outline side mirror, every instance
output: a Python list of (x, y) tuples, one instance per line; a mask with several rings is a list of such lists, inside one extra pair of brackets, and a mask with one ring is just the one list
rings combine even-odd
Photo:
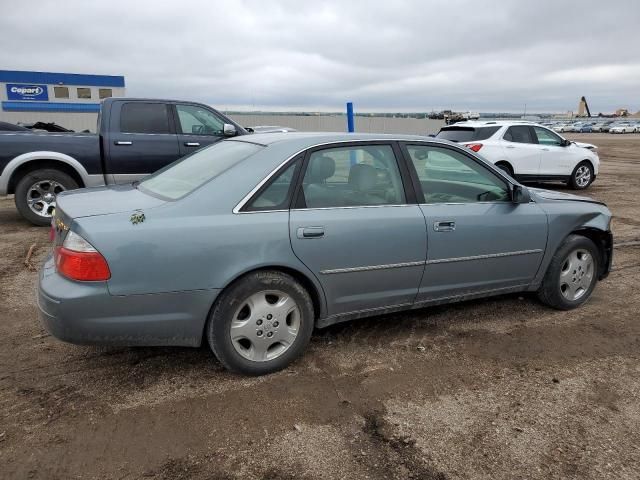
[(231, 137), (237, 135), (237, 131), (235, 126), (231, 124), (227, 124), (225, 123), (223, 127), (223, 132), (224, 136)]
[(571, 141), (567, 139), (563, 139), (563, 140), (561, 144), (562, 147), (566, 147), (570, 146), (572, 142)]
[(523, 203), (529, 203), (531, 200), (530, 192), (524, 187), (520, 185), (513, 185), (511, 191), (511, 199), (512, 203), (520, 204)]

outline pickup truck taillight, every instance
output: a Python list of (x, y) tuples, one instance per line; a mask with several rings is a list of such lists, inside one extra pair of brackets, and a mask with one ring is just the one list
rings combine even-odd
[(56, 268), (59, 273), (70, 279), (78, 281), (107, 281), (110, 277), (110, 269), (104, 257), (88, 242), (78, 234), (70, 231), (67, 235), (62, 246), (55, 247), (54, 254)]
[(482, 148), (483, 144), (481, 143), (473, 143), (471, 144), (466, 144), (466, 147), (470, 149), (475, 152), (477, 152)]

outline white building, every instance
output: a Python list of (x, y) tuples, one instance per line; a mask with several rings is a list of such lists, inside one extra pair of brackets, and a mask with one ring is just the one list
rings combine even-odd
[(123, 76), (97, 75), (61, 73), (0, 70), (0, 121), (15, 123), (53, 122), (66, 128), (78, 131), (89, 130), (95, 133), (100, 104), (100, 100), (110, 97), (125, 97), (125, 81)]

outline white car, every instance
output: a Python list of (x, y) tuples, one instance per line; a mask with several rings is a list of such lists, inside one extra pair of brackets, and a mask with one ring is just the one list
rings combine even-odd
[(579, 190), (587, 188), (595, 179), (598, 173), (600, 163), (596, 145), (569, 141), (544, 126), (534, 123), (518, 121), (489, 121), (487, 122), (465, 122), (442, 127), (436, 137), (460, 143), (477, 152), (516, 179), (523, 182), (559, 181), (567, 183), (571, 188)]
[(609, 133), (633, 133), (637, 130), (635, 125), (628, 122), (620, 122), (622, 123), (612, 124), (609, 130)]

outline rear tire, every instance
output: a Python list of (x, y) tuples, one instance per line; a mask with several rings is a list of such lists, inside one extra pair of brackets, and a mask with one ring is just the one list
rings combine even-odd
[(584, 190), (590, 186), (594, 179), (594, 172), (591, 163), (587, 161), (583, 161), (575, 167), (571, 175), (571, 177), (568, 183), (569, 187), (575, 190)]
[(206, 328), (207, 340), (212, 350), (223, 366), (232, 371), (254, 376), (275, 372), (286, 367), (301, 355), (309, 342), (314, 326), (314, 313), (312, 300), (308, 292), (290, 275), (277, 271), (258, 271), (244, 276), (225, 289), (218, 299), (210, 315)]
[(600, 263), (600, 254), (594, 243), (588, 238), (578, 235), (570, 235), (561, 245), (552, 258), (537, 294), (541, 302), (553, 308), (561, 310), (568, 310), (576, 308), (586, 302), (590, 297), (597, 282)]
[(512, 178), (514, 178), (514, 173), (512, 168), (508, 163), (504, 162), (498, 162), (494, 165), (511, 177)]
[(42, 169), (30, 172), (20, 179), (15, 188), (15, 202), (18, 212), (26, 219), (33, 224), (39, 226), (47, 226), (51, 224), (52, 213), (55, 206), (55, 201), (56, 195), (62, 191), (74, 189), (78, 188), (78, 184), (72, 177), (65, 173), (55, 169)]

